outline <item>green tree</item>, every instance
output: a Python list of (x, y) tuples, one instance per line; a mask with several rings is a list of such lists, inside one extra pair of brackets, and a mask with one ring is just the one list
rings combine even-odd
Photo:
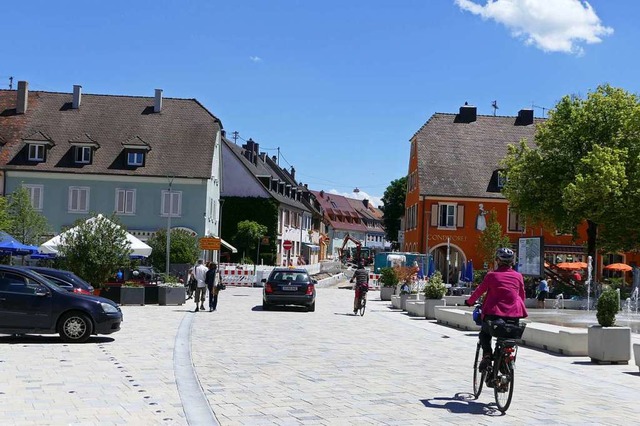
[(18, 187), (9, 197), (7, 208), (8, 213), (12, 219), (8, 232), (16, 239), (24, 244), (39, 246), (44, 241), (41, 241), (43, 235), (50, 233), (50, 228), (46, 218), (34, 209), (31, 202), (28, 190), (23, 187)]
[(58, 247), (65, 268), (72, 271), (96, 288), (102, 288), (107, 280), (116, 274), (118, 268), (129, 266), (131, 250), (130, 244), (126, 237), (126, 231), (114, 214), (108, 219), (101, 215), (97, 215), (90, 220), (78, 219), (74, 224), (74, 231), (64, 234)]
[(407, 180), (406, 176), (392, 181), (385, 191), (381, 200), (383, 204), (380, 208), (384, 214), (383, 220), (385, 228), (386, 239), (389, 241), (397, 241), (400, 228), (400, 218), (404, 215)]
[[(260, 239), (267, 234), (268, 230), (266, 226), (254, 221), (245, 220), (238, 223), (237, 230), (234, 240), (241, 247), (250, 252), (257, 247)], [(246, 251), (243, 251), (243, 259), (245, 256)]]
[[(182, 229), (171, 229), (170, 263), (195, 264), (200, 252), (197, 245), (197, 238), (187, 231)], [(151, 263), (158, 271), (166, 271), (166, 229), (159, 229), (145, 242), (152, 248), (152, 252), (149, 258)]]
[(531, 148), (522, 141), (519, 146), (510, 146), (503, 164), (506, 168), (508, 180), (503, 193), (514, 208), (530, 222), (576, 234), (577, 226), (587, 221), (587, 254), (595, 257), (596, 247), (610, 251), (640, 249), (640, 156), (640, 108), (637, 96), (618, 88), (602, 85), (582, 99), (577, 96), (564, 96), (549, 114), (549, 119), (538, 125), (535, 137), (535, 147)]
[(509, 238), (503, 233), (502, 226), (496, 218), (496, 214), (495, 210), (490, 210), (486, 216), (487, 222), (486, 228), (481, 233), (478, 242), (478, 250), (482, 257), (484, 262), (491, 265), (495, 258), (496, 250), (502, 247), (509, 247), (511, 244)]
[(8, 203), (6, 198), (0, 196), (0, 231), (4, 231), (10, 233), (12, 225), (13, 220), (8, 210)]

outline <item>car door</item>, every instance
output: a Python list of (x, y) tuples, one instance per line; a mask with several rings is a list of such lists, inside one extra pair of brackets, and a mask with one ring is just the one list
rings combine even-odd
[(0, 272), (0, 327), (15, 329), (50, 329), (52, 318), (52, 298), (51, 291), (47, 287), (27, 276), (12, 272)]

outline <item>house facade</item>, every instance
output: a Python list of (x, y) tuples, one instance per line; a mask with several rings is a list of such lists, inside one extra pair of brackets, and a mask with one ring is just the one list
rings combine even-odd
[[(275, 257), (273, 261), (276, 265), (301, 264), (317, 261), (317, 255), (309, 251), (309, 246), (313, 246), (313, 238), (312, 212), (302, 198), (306, 188), (296, 182), (294, 172), (287, 172), (279, 167), (276, 160), (259, 151), (259, 144), (250, 139), (242, 147), (224, 138), (223, 143), (223, 186), (222, 191), (223, 215), (231, 214), (233, 210), (234, 220), (225, 223), (223, 235), (230, 236), (235, 232), (234, 226), (239, 219), (254, 220), (269, 227), (272, 222), (275, 227), (273, 246)], [(230, 203), (239, 204), (239, 199), (267, 199), (275, 205), (273, 218), (268, 212), (256, 217), (252, 211), (239, 211), (235, 206), (230, 208)], [(289, 240), (292, 244), (292, 250), (285, 250), (282, 244)]]
[(115, 214), (133, 235), (145, 240), (159, 229), (182, 228), (198, 236), (218, 236), (220, 225), (219, 199), (221, 180), (221, 121), (194, 99), (163, 98), (162, 90), (157, 89), (153, 97), (82, 94), (82, 86), (74, 86), (72, 93), (29, 91), (27, 82), (20, 81), (17, 91), (0, 89), (0, 168), (2, 175), (1, 195), (11, 194), (19, 187), (26, 187), (31, 196), (32, 205), (48, 219), (54, 233), (58, 233), (78, 220), (94, 213)]
[[(499, 163), (507, 155), (507, 146), (525, 140), (532, 146), (536, 127), (543, 119), (535, 119), (532, 110), (520, 110), (516, 117), (478, 115), (475, 106), (463, 105), (457, 114), (435, 113), (411, 138), (403, 231), (403, 251), (432, 254), (436, 267), (450, 283), (457, 282), (462, 264), (471, 261), (476, 269), (485, 269), (490, 266), (484, 263), (478, 249), (479, 236), (486, 227), (490, 215), (494, 215), (515, 249), (520, 237), (543, 237), (545, 259), (549, 264), (567, 261), (587, 261), (586, 247), (586, 224), (577, 229), (578, 238), (536, 226), (526, 226), (516, 210), (512, 209), (500, 190), (505, 183)], [(637, 260), (632, 254), (599, 256), (596, 260), (596, 270), (601, 271), (603, 266), (609, 263), (625, 261), (634, 264)]]

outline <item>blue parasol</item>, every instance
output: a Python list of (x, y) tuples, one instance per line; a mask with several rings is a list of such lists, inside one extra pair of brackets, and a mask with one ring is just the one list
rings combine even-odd
[(11, 254), (24, 255), (36, 253), (38, 252), (38, 247), (23, 244), (18, 241), (13, 237), (4, 231), (0, 231), (0, 252)]
[(428, 269), (427, 276), (430, 277), (436, 272), (435, 267), (435, 265), (433, 257), (429, 256), (428, 265)]
[(468, 282), (473, 282), (474, 280), (474, 272), (473, 263), (470, 259), (467, 263), (465, 273), (465, 281)]

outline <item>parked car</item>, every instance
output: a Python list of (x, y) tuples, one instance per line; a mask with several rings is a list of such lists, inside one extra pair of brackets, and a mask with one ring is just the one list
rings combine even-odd
[(70, 271), (54, 269), (54, 268), (27, 266), (26, 268), (36, 272), (45, 277), (60, 287), (68, 291), (81, 294), (90, 295), (94, 294), (94, 288), (88, 283)]
[(159, 281), (161, 277), (160, 273), (159, 273), (151, 266), (138, 266), (138, 268), (132, 272), (133, 280), (139, 279), (144, 282), (148, 282), (155, 283)]
[(58, 333), (63, 341), (73, 343), (85, 342), (91, 335), (109, 334), (119, 331), (123, 317), (120, 309), (114, 302), (98, 296), (78, 294), (64, 290), (42, 275), (23, 267), (0, 265), (0, 333), (9, 334), (53, 334)]
[(311, 278), (305, 269), (274, 268), (268, 278), (261, 281), (264, 283), (263, 294), (263, 310), (269, 310), (272, 306), (279, 305), (293, 305), (306, 306), (309, 312), (315, 311), (315, 306), (316, 292), (315, 285), (317, 281)]

